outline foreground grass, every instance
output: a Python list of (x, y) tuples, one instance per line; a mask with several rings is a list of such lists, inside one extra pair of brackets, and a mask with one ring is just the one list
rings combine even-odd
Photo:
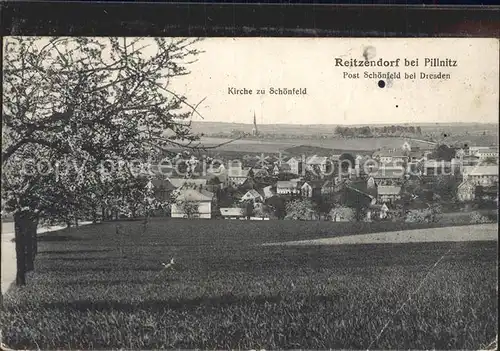
[[(30, 284), (22, 288), (15, 288), (5, 297), (2, 315), (2, 333), (6, 344), (13, 348), (74, 349), (132, 348), (137, 349), (180, 348), (264, 348), (268, 349), (287, 348), (323, 349), (328, 348), (383, 349), (478, 349), (494, 340), (497, 328), (496, 242), (445, 243), (301, 247), (263, 247), (254, 245), (262, 242), (303, 239), (325, 236), (326, 224), (283, 222), (279, 225), (230, 221), (152, 221), (144, 234), (140, 222), (127, 222), (117, 237), (113, 223), (48, 234), (40, 244), (35, 271), (29, 278)], [(161, 262), (167, 261), (174, 256), (178, 264), (175, 272), (162, 271)], [(331, 236), (347, 233), (342, 223), (328, 229)]]

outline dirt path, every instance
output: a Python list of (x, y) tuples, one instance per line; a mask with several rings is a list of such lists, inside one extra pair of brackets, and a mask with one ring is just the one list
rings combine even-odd
[(365, 244), (402, 243), (431, 242), (446, 242), (469, 241), (494, 241), (498, 240), (498, 223), (484, 224), (465, 226), (411, 230), (354, 235), (311, 240), (296, 241), (262, 244), (265, 246), (288, 245), (342, 245)]

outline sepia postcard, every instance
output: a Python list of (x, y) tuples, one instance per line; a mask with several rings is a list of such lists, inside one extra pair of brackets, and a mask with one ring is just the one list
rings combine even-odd
[(206, 349), (272, 350), (277, 349), (448, 349), (492, 350), (497, 348), (498, 320), (498, 198), (499, 40), (485, 38), (127, 37), (59, 37), (11, 36), (3, 38), (2, 122), (1, 343), (5, 350)]

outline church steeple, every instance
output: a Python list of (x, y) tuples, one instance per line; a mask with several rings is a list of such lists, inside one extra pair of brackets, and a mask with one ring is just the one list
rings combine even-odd
[(255, 110), (254, 112), (253, 121), (253, 125), (252, 134), (253, 136), (257, 136), (258, 134), (257, 124), (256, 119)]

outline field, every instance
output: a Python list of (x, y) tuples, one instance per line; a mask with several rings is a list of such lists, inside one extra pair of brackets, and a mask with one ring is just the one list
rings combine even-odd
[[(211, 147), (218, 146), (216, 152), (233, 151), (255, 153), (273, 153), (286, 152), (287, 149), (305, 145), (332, 149), (332, 154), (338, 154), (342, 152), (364, 152), (369, 151), (371, 153), (379, 148), (385, 147), (390, 148), (400, 148), (406, 139), (400, 138), (391, 138), (387, 137), (375, 138), (327, 139), (322, 140), (308, 139), (291, 139), (281, 140), (277, 139), (269, 140), (247, 139), (241, 139), (232, 141), (228, 138), (221, 138), (203, 137), (198, 144), (192, 144), (201, 147)], [(430, 147), (425, 143), (413, 142), (413, 144), (423, 147)]]
[[(304, 145), (323, 148), (332, 150), (331, 154), (338, 154), (343, 152), (360, 153), (371, 153), (380, 148), (400, 148), (406, 139), (401, 137), (353, 138), (340, 138), (334, 134), (336, 125), (304, 125), (282, 124), (259, 124), (259, 131), (264, 134), (281, 135), (286, 135), (290, 138), (282, 139), (242, 139), (232, 141), (228, 138), (216, 137), (210, 137), (224, 132), (227, 136), (234, 130), (251, 133), (252, 129), (252, 124), (215, 122), (204, 122), (196, 121), (191, 124), (193, 133), (202, 133), (207, 136), (201, 138), (200, 143), (195, 145), (211, 148), (218, 146), (216, 152), (261, 153), (275, 153), (284, 152), (288, 149)], [(498, 124), (463, 123), (449, 124), (436, 124), (414, 124), (420, 126), (423, 134), (422, 139), (427, 139), (430, 135), (435, 141), (442, 142), (475, 145), (498, 145)], [(423, 148), (433, 147), (427, 143), (412, 138), (411, 144)], [(320, 135), (328, 137), (324, 139), (319, 138)]]
[[(4, 297), (2, 316), (3, 342), (14, 348), (70, 349), (119, 349), (199, 348), (204, 349), (289, 349), (294, 348), (317, 349), (478, 349), (490, 343), (497, 334), (497, 241), (325, 246), (262, 246), (263, 243), (298, 240), (423, 227), (396, 223), (343, 223), (276, 221), (191, 221), (156, 219), (144, 227), (141, 221), (122, 221), (117, 235), (115, 222), (43, 234), (40, 239), (35, 271), (28, 276), (29, 286), (13, 289)], [(161, 262), (167, 262), (172, 256), (176, 259), (176, 271), (162, 271)]]
[[(484, 132), (488, 135), (498, 135), (498, 124), (476, 123), (430, 123), (426, 124), (418, 123), (412, 123), (408, 124), (401, 124), (408, 126), (420, 126), (423, 134), (440, 134), (455, 135), (468, 133), (474, 135), (478, 135)], [(263, 124), (258, 121), (258, 128), (262, 133), (295, 135), (299, 136), (326, 135), (334, 135), (337, 124), (313, 124), (309, 125), (287, 124)], [(232, 130), (238, 130), (248, 132), (252, 132), (252, 124), (246, 123), (231, 123), (219, 122), (193, 121), (191, 125), (193, 132), (208, 135), (218, 133), (231, 133)], [(362, 126), (384, 126), (383, 124), (375, 125), (367, 123)], [(436, 121), (440, 118), (436, 116)], [(354, 125), (353, 126), (358, 127), (361, 125)]]

